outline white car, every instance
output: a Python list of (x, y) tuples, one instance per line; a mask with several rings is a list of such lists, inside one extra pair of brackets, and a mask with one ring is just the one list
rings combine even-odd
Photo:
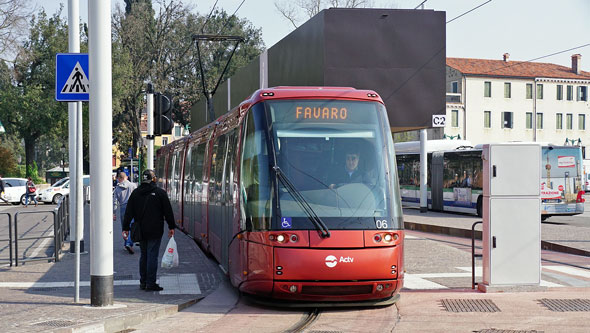
[(63, 196), (69, 194), (69, 176), (61, 179), (55, 183), (50, 187), (44, 190), (40, 191), (38, 198), (40, 202), (48, 203), (52, 203), (56, 204)]
[(25, 199), (26, 185), (27, 179), (21, 178), (1, 178), (4, 183), (4, 194), (2, 198), (15, 205), (21, 204), (25, 204)]
[[(70, 182), (69, 177), (66, 177), (61, 179), (55, 183), (50, 187), (40, 192), (38, 198), (41, 201), (45, 203), (52, 203), (57, 204), (60, 199), (65, 195), (68, 195), (69, 193)], [(89, 186), (89, 176), (87, 175), (82, 176), (83, 187)]]

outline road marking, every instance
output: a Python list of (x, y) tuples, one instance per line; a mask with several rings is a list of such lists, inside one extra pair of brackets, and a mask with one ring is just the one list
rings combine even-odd
[(406, 273), (404, 279), (404, 288), (409, 289), (448, 289), (448, 287), (439, 284), (422, 278), (417, 276), (421, 274), (410, 274)]
[(544, 269), (546, 269), (563, 273), (570, 275), (573, 275), (582, 277), (586, 278), (590, 278), (590, 270), (586, 270), (578, 268), (565, 266), (543, 266)]
[[(175, 294), (201, 294), (201, 292), (199, 284), (195, 274), (174, 274), (172, 275), (163, 275), (157, 282), (165, 289), (159, 293), (162, 294), (166, 294), (170, 295)], [(20, 289), (39, 288), (65, 288), (74, 287), (74, 281), (68, 281), (66, 282), (0, 282), (0, 288), (16, 288)], [(138, 280), (114, 280), (114, 286), (138, 286), (141, 282)], [(90, 287), (90, 281), (80, 281), (80, 287)]]
[[(43, 249), (45, 249), (45, 245), (49, 242), (53, 240), (54, 239), (48, 238), (44, 238), (39, 245), (27, 258), (36, 258), (39, 252)], [(48, 236), (54, 236), (54, 230), (51, 230)]]
[(418, 239), (419, 237), (412, 236), (407, 234), (405, 234), (404, 237), (406, 239)]

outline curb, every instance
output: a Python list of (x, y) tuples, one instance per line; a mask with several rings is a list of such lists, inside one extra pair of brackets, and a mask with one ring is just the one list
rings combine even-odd
[(166, 305), (144, 311), (140, 310), (119, 316), (108, 318), (104, 320), (87, 323), (71, 327), (57, 329), (52, 332), (58, 333), (76, 333), (107, 332), (117, 332), (129, 330), (140, 324), (153, 321), (165, 317), (169, 316), (181, 311), (186, 308), (199, 302), (204, 297), (201, 297), (178, 304)]
[[(405, 229), (430, 233), (446, 235), (472, 239), (472, 230), (451, 227), (434, 225), (405, 221), (404, 226)], [(545, 241), (541, 241), (541, 247), (543, 250), (547, 250), (564, 253), (588, 257), (590, 257), (590, 251), (579, 249)], [(475, 240), (482, 240), (482, 231), (475, 230)]]

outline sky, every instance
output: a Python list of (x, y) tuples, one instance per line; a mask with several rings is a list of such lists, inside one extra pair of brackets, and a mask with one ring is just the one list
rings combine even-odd
[[(537, 60), (539, 62), (548, 62), (571, 67), (571, 54), (582, 53), (581, 70), (590, 71), (590, 0), (492, 0), (481, 7), (447, 24), (447, 57), (494, 59), (501, 60), (504, 53), (509, 53), (511, 60), (527, 61), (559, 52), (566, 51), (557, 55)], [(235, 15), (249, 20), (255, 28), (261, 28), (265, 45), (269, 48), (288, 34), (294, 29), (290, 22), (283, 18), (274, 6), (275, 0), (246, 0)], [(427, 0), (424, 9), (445, 11), (448, 21), (484, 3), (489, 0)], [(381, 8), (413, 9), (424, 0), (373, 0), (374, 7)], [(67, 18), (67, 0), (30, 0), (38, 7), (43, 7), (50, 14), (58, 10), (60, 2), (64, 4), (63, 16)], [(183, 3), (193, 6), (195, 11), (205, 15), (210, 11), (216, 0), (184, 0)], [(222, 8), (231, 15), (243, 0), (217, 0), (217, 8)], [(79, 0), (81, 21), (87, 22), (87, 0)], [(124, 6), (123, 0), (111, 0), (112, 6)], [(573, 50), (565, 51), (586, 44), (587, 46)]]

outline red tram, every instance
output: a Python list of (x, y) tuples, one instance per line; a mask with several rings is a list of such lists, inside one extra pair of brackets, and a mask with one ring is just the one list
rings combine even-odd
[(157, 153), (156, 168), (160, 186), (166, 190), (171, 200), (178, 226), (195, 239), (203, 249), (212, 255), (229, 276), (232, 284), (244, 293), (273, 301), (285, 300), (290, 304), (333, 302), (341, 304), (388, 304), (397, 301), (403, 282), (403, 223), (392, 138), (383, 101), (375, 92), (350, 88), (306, 87), (276, 87), (256, 91), (251, 97), (213, 123), (194, 132), (189, 136), (161, 148)]

